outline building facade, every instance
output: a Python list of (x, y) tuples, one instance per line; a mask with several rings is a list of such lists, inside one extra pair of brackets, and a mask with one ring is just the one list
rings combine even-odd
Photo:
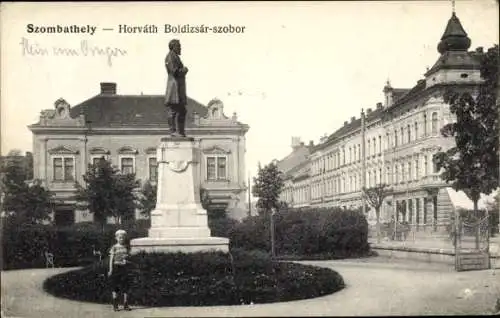
[[(157, 174), (156, 150), (161, 138), (169, 134), (168, 117), (163, 95), (118, 95), (116, 89), (116, 83), (100, 83), (100, 93), (79, 104), (72, 107), (63, 99), (56, 100), (53, 109), (41, 111), (38, 123), (28, 126), (33, 135), (33, 156), (34, 178), (41, 180), (46, 187), (55, 194), (57, 204), (54, 213), (54, 219), (57, 224), (92, 221), (92, 215), (87, 212), (75, 209), (74, 195), (76, 182), (81, 184), (88, 165), (103, 157), (108, 160), (123, 173), (134, 173), (143, 185), (146, 180), (156, 184)], [(225, 116), (223, 103), (216, 99), (212, 100), (205, 106), (189, 98), (187, 106), (186, 133), (194, 138), (200, 149), (199, 164), (195, 166), (200, 177), (201, 185), (209, 197), (212, 209), (229, 209), (228, 215), (234, 218), (244, 217), (246, 209), (245, 154), (246, 150), (245, 135), (250, 127), (238, 121), (236, 114), (231, 117)]]
[[(442, 137), (440, 131), (443, 126), (455, 120), (444, 100), (445, 92), (449, 89), (459, 92), (469, 91), (474, 93), (481, 82), (478, 57), (483, 51), (468, 51), (471, 42), (454, 11), (438, 45), (439, 58), (436, 63), (414, 87), (408, 89), (392, 87), (388, 81), (383, 89), (384, 103), (377, 103), (373, 109), (362, 110), (360, 118), (353, 117), (340, 128), (312, 149), (307, 159), (299, 164), (297, 169), (284, 171), (287, 180), (282, 199), (292, 206), (338, 206), (348, 208), (362, 207), (363, 202), (361, 190), (364, 186), (368, 188), (383, 183), (388, 184), (392, 189), (391, 195), (386, 198), (381, 210), (381, 220), (389, 220), (393, 217), (415, 224), (425, 224), (444, 225), (448, 223), (452, 207), (445, 182), (441, 180), (439, 172), (433, 162), (433, 155), (454, 146), (454, 139)], [(374, 219), (374, 214), (371, 210), (368, 218)]]

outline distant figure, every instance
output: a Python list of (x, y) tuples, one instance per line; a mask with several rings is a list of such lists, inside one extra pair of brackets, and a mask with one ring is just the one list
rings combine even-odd
[(170, 130), (172, 136), (186, 136), (185, 132), (186, 104), (187, 104), (186, 85), (185, 77), (189, 69), (184, 66), (180, 58), (181, 52), (181, 45), (179, 40), (174, 39), (169, 42), (169, 50), (170, 50), (165, 59), (165, 65), (168, 75), (165, 98), (165, 105), (170, 109)]

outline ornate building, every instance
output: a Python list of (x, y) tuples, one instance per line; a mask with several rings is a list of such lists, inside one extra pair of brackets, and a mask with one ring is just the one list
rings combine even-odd
[[(58, 202), (53, 216), (57, 224), (91, 221), (93, 217), (84, 211), (75, 210), (73, 197), (76, 182), (82, 183), (87, 166), (104, 156), (123, 173), (135, 173), (137, 178), (143, 182), (148, 180), (155, 184), (157, 176), (156, 148), (161, 138), (169, 133), (167, 112), (163, 104), (164, 95), (117, 95), (116, 83), (100, 83), (100, 94), (72, 107), (63, 99), (57, 100), (53, 109), (42, 111), (38, 123), (28, 126), (33, 135), (33, 147), (34, 179), (40, 179), (54, 193)], [(201, 150), (197, 167), (202, 186), (208, 195), (213, 209), (226, 209), (230, 205), (229, 215), (235, 218), (241, 218), (246, 214), (245, 151), (246, 153), (245, 135), (249, 128), (246, 124), (239, 122), (235, 113), (231, 118), (224, 115), (224, 105), (220, 100), (214, 99), (205, 106), (192, 99), (188, 99), (186, 129), (188, 135), (194, 137)]]
[(394, 88), (388, 81), (383, 90), (385, 103), (377, 103), (374, 109), (368, 108), (365, 113), (362, 109), (360, 118), (353, 117), (339, 129), (313, 148), (308, 156), (294, 168), (284, 171), (287, 179), (282, 199), (293, 206), (327, 206), (358, 207), (362, 206), (361, 190), (363, 186), (370, 187), (382, 183), (388, 184), (394, 191), (385, 201), (382, 207), (382, 219), (389, 219), (393, 216), (417, 224), (446, 225), (452, 206), (449, 190), (441, 179), (432, 159), (436, 152), (448, 149), (454, 145), (454, 138), (444, 138), (439, 131), (444, 125), (454, 120), (443, 98), (445, 91), (449, 88), (459, 91), (474, 91), (481, 82), (478, 57), (483, 50), (469, 51), (471, 42), (456, 15), (453, 11), (437, 49), (440, 55), (434, 66), (427, 71), (424, 78), (411, 88)]

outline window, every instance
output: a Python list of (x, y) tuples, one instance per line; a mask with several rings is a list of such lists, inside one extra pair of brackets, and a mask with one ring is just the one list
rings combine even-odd
[(376, 153), (376, 138), (373, 138), (373, 151), (372, 155), (375, 155)]
[(423, 116), (423, 130), (424, 136), (427, 136), (427, 116), (425, 113)]
[(349, 162), (352, 162), (352, 149), (353, 148), (349, 147)]
[(130, 174), (134, 173), (134, 158), (132, 157), (121, 157), (120, 160), (120, 169), (123, 175), (124, 174)]
[(367, 143), (367, 152), (366, 154), (368, 158), (370, 155), (370, 151), (371, 147), (370, 140), (368, 140)]
[(405, 128), (401, 127), (400, 132), (401, 136), (400, 134), (401, 141), (401, 144), (404, 144), (404, 129)]
[(404, 163), (401, 163), (401, 167), (400, 165), (401, 171), (401, 182), (404, 182), (405, 180), (405, 174)]
[(438, 128), (438, 114), (435, 112), (433, 112), (432, 115), (432, 126), (431, 130), (433, 135), (437, 134)]
[(425, 177), (428, 173), (428, 165), (427, 156), (424, 156), (424, 175)]
[(361, 160), (361, 151), (360, 144), (358, 144), (358, 160)]
[(391, 183), (390, 173), (390, 169), (388, 166), (386, 169), (386, 183), (389, 184)]
[(414, 139), (417, 140), (419, 138), (418, 133), (418, 124), (416, 121), (414, 124)]
[(394, 179), (395, 182), (393, 183), (398, 183), (399, 179), (399, 176), (398, 167), (396, 164), (394, 167), (394, 177), (395, 181)]
[(368, 187), (371, 187), (371, 173), (369, 170), (368, 175)]
[(408, 143), (412, 142), (411, 141), (411, 128), (409, 124), (407, 126), (407, 135)]
[(408, 162), (408, 181), (411, 181), (413, 179), (412, 176), (412, 166), (411, 162)]
[(211, 156), (207, 157), (207, 180), (223, 180), (227, 179), (227, 161), (226, 157), (222, 156)]
[(394, 132), (394, 146), (397, 147), (398, 145), (398, 133), (396, 129)]
[(419, 159), (415, 160), (415, 179), (417, 179), (418, 181), (419, 177), (419, 160), (417, 160)]
[(378, 181), (378, 183), (382, 183), (382, 175), (383, 177), (382, 173), (382, 170), (383, 169), (379, 168)]
[(154, 182), (157, 181), (158, 175), (158, 170), (157, 161), (156, 157), (150, 157), (148, 158), (149, 174), (149, 180)]
[(345, 149), (343, 149), (342, 151), (343, 161), (344, 166), (346, 162), (346, 160)]
[(379, 134), (378, 138), (379, 140), (379, 153), (383, 152), (382, 151), (382, 138)]
[(58, 181), (74, 181), (75, 177), (75, 168), (74, 158), (70, 157), (53, 157), (53, 180)]

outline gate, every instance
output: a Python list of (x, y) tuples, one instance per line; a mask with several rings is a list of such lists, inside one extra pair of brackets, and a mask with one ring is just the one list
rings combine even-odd
[(486, 216), (478, 219), (477, 221), (465, 220), (461, 217), (457, 216), (455, 219), (455, 267), (457, 271), (476, 270), (491, 269), (489, 249), (489, 219), (487, 214)]

